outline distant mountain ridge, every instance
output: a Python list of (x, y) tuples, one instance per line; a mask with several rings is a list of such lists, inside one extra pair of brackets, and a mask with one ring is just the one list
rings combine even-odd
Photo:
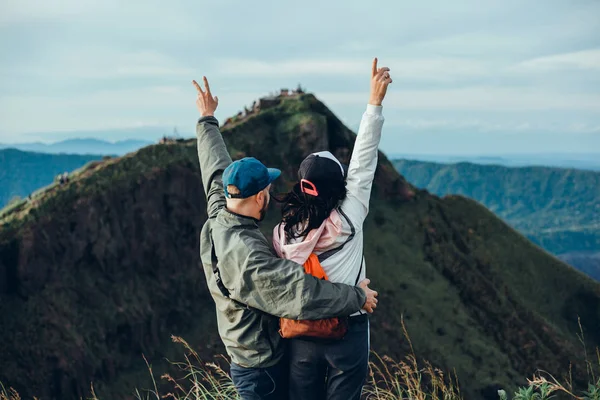
[(0, 149), (12, 148), (24, 151), (43, 153), (60, 154), (60, 153), (69, 154), (81, 154), (86, 155), (90, 154), (113, 155), (122, 155), (139, 149), (153, 143), (150, 141), (130, 139), (113, 142), (92, 138), (75, 138), (49, 144), (40, 142), (8, 144), (4, 143), (0, 143)]
[(392, 159), (401, 160), (409, 160), (447, 164), (454, 164), (464, 162), (485, 165), (491, 165), (511, 167), (546, 167), (569, 168), (600, 171), (600, 153), (591, 153), (587, 154), (516, 154), (494, 155), (455, 155), (433, 154), (393, 154), (388, 156)]
[(70, 172), (85, 165), (90, 161), (103, 159), (103, 155), (80, 155), (58, 154), (50, 154), (30, 152), (26, 152), (15, 149), (2, 149), (0, 152), (0, 209), (6, 205), (12, 199), (16, 197), (25, 197), (37, 190), (54, 182), (56, 176), (65, 172)]
[(575, 252), (565, 254), (560, 257), (562, 260), (573, 266), (597, 280), (600, 281), (600, 252), (580, 253)]
[[(481, 165), (469, 163), (444, 164), (410, 160), (395, 160), (394, 165), (410, 182), (439, 196), (454, 194), (464, 195), (479, 201), (536, 243), (565, 260), (579, 267), (589, 254), (600, 253), (600, 172), (583, 170), (540, 167), (506, 167), (495, 165)], [(590, 267), (584, 270), (600, 280), (600, 269), (597, 268), (598, 262), (590, 258)], [(569, 256), (572, 252), (578, 255)]]

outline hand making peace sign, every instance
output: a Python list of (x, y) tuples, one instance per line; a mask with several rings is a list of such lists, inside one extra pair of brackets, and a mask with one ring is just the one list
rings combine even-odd
[(204, 75), (203, 80), (205, 88), (205, 92), (194, 79), (192, 82), (196, 88), (198, 94), (196, 102), (197, 107), (202, 117), (209, 116), (214, 116), (215, 111), (218, 106), (218, 97), (216, 96), (213, 97), (210, 88), (207, 78)]

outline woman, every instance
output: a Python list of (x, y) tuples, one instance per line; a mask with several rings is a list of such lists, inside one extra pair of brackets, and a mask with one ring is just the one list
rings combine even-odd
[[(377, 152), (384, 120), (381, 105), (388, 86), (392, 81), (388, 68), (378, 68), (375, 57), (372, 68), (370, 100), (361, 122), (348, 170), (329, 152), (313, 153), (303, 161), (299, 169), (299, 181), (282, 200), (282, 221), (274, 230), (274, 246), (279, 256), (304, 264), (312, 254), (317, 255), (326, 278), (332, 281), (354, 285), (365, 277), (365, 264), (363, 254), (363, 223), (368, 213), (371, 188), (377, 164)], [(361, 392), (368, 370), (369, 344), (369, 321), (366, 313), (360, 312), (349, 317), (346, 335), (340, 340), (304, 337), (294, 338), (289, 340), (290, 362), (290, 398), (314, 400), (327, 399), (360, 399)]]

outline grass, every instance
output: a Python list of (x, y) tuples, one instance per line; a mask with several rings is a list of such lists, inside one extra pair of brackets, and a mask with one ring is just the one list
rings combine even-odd
[[(396, 361), (389, 357), (372, 352), (366, 384), (363, 388), (362, 400), (466, 400), (460, 390), (458, 378), (455, 372), (448, 375), (427, 361), (419, 362), (413, 348), (404, 323), (402, 328), (410, 347), (410, 352), (402, 361)], [(154, 385), (149, 389), (135, 389), (133, 395), (136, 400), (240, 400), (228, 371), (228, 360), (220, 355), (215, 362), (204, 362), (195, 350), (182, 337), (172, 336), (172, 341), (184, 348), (184, 357), (182, 361), (168, 361), (174, 372), (163, 374), (157, 383), (152, 365), (143, 357)], [(527, 380), (528, 384), (517, 389), (511, 398), (504, 390), (498, 390), (498, 400), (548, 400), (553, 399), (600, 400), (600, 377), (594, 372), (595, 366), (586, 358), (589, 385), (585, 390), (575, 390), (571, 379), (562, 383), (551, 375), (543, 371), (539, 371)], [(0, 382), (0, 400), (22, 400), (18, 392), (12, 388), (7, 388)], [(90, 387), (90, 393), (86, 400), (102, 400), (97, 396), (93, 384)], [(594, 355), (600, 367), (600, 349), (597, 348)], [(585, 348), (585, 342), (582, 335), (579, 339)]]
[(384, 400), (403, 399), (426, 400), (458, 400), (462, 399), (456, 376), (447, 378), (442, 370), (435, 368), (428, 362), (424, 362), (424, 366), (420, 368), (404, 323), (402, 323), (403, 331), (411, 349), (405, 360), (398, 362), (387, 356), (381, 357), (376, 353), (372, 353), (374, 361), (369, 361), (369, 375), (367, 383), (363, 389), (363, 395), (364, 399)]
[[(363, 400), (466, 400), (462, 395), (455, 376), (447, 377), (445, 373), (426, 362), (421, 367), (414, 354), (408, 355), (405, 360), (397, 362), (386, 356), (382, 357), (372, 352), (367, 382), (363, 389)], [(153, 388), (144, 390), (134, 389), (134, 397), (138, 400), (160, 400), (164, 399), (183, 400), (235, 400), (239, 399), (232, 381), (225, 369), (217, 363), (203, 362), (195, 351), (181, 338), (173, 337), (174, 341), (183, 345), (187, 351), (182, 362), (170, 362), (177, 372), (177, 377), (165, 373), (160, 377), (162, 381), (170, 385), (170, 389), (160, 391), (153, 375), (152, 365), (147, 364), (154, 383)], [(579, 400), (600, 400), (600, 379), (590, 381), (587, 389), (577, 394), (569, 383), (561, 383), (552, 376), (541, 372), (528, 381), (528, 386), (518, 388), (511, 398), (503, 389), (498, 391), (499, 400), (547, 400), (556, 398), (556, 394), (562, 394), (564, 398)], [(7, 388), (0, 384), (0, 400), (21, 400), (20, 395), (12, 388)], [(88, 400), (101, 400), (96, 394), (92, 384)]]
[[(380, 357), (377, 353), (372, 353), (372, 360), (369, 366), (369, 374), (363, 390), (363, 399), (379, 400), (398, 399), (431, 400), (458, 400), (462, 399), (461, 395), (455, 380), (447, 378), (442, 371), (425, 362), (423, 367), (419, 366), (414, 353), (407, 356), (405, 361), (397, 362), (386, 356)], [(148, 369), (153, 378), (153, 388), (145, 390), (136, 389), (134, 393), (137, 400), (157, 400), (162, 399), (185, 400), (226, 400), (239, 399), (232, 381), (226, 370), (227, 361), (223, 356), (219, 363), (202, 361), (199, 356), (183, 338), (172, 336), (173, 341), (183, 346), (185, 350), (184, 361), (170, 362), (176, 371), (176, 376), (165, 374), (160, 377), (162, 382), (168, 384), (169, 388), (159, 392), (159, 385), (155, 380), (153, 375), (152, 366), (148, 363)], [(90, 400), (100, 400), (95, 394), (91, 387), (92, 396)], [(14, 400), (9, 397), (5, 400)]]

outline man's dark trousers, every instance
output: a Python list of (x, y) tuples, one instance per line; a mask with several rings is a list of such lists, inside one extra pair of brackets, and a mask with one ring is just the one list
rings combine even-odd
[(288, 365), (289, 361), (285, 358), (275, 365), (267, 368), (245, 368), (231, 362), (230, 373), (233, 381), (241, 400), (288, 400)]

